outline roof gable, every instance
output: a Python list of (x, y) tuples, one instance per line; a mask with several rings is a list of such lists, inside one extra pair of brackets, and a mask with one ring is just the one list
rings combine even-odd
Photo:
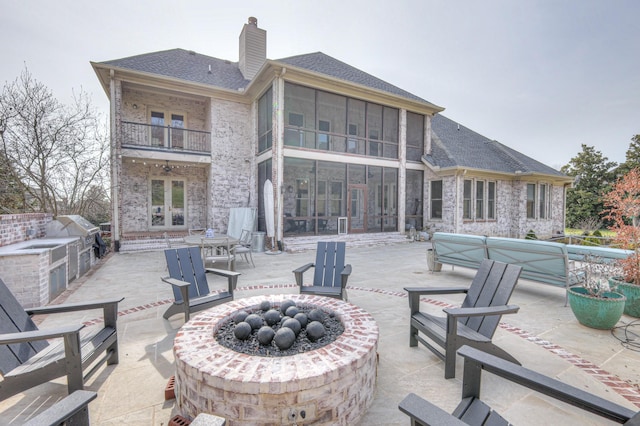
[(249, 84), (249, 80), (244, 79), (240, 71), (237, 63), (208, 56), (182, 49), (169, 50), (149, 53), (103, 62), (101, 64), (183, 80), (198, 83), (210, 85), (221, 88), (234, 90), (243, 89)]
[(382, 91), (420, 102), (431, 103), (411, 93), (397, 87), (376, 77), (338, 60), (321, 52), (312, 53), (294, 56), (277, 60), (277, 62), (290, 65), (343, 80), (353, 83)]

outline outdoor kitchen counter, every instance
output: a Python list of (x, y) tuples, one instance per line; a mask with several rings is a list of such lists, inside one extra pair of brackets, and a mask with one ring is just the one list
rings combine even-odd
[[(0, 256), (34, 254), (38, 254), (51, 249), (62, 245), (66, 245), (79, 240), (79, 237), (57, 237), (55, 238), (41, 238), (24, 241), (7, 245), (0, 248)], [(28, 247), (37, 246), (33, 248)]]

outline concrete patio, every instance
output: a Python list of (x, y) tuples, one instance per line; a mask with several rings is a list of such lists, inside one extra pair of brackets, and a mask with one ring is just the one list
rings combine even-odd
[[(74, 282), (58, 301), (76, 302), (119, 296), (126, 297), (119, 307), (120, 364), (101, 368), (89, 381), (86, 388), (98, 392), (98, 398), (90, 404), (90, 417), (94, 425), (166, 425), (177, 412), (174, 400), (164, 401), (164, 389), (174, 372), (172, 347), (174, 336), (183, 323), (183, 316), (175, 315), (169, 322), (161, 317), (172, 297), (171, 288), (159, 279), (166, 273), (163, 251), (110, 254), (92, 273)], [(424, 347), (410, 348), (408, 344), (409, 308), (403, 286), (444, 286), (467, 285), (476, 271), (444, 266), (442, 272), (432, 274), (427, 270), (425, 253), (429, 243), (409, 242), (378, 247), (347, 247), (347, 261), (354, 267), (348, 286), (349, 301), (372, 314), (379, 326), (379, 360), (376, 397), (360, 425), (388, 425), (409, 424), (409, 419), (397, 409), (398, 402), (409, 392), (417, 393), (448, 411), (452, 411), (460, 400), (462, 363), (458, 359), (457, 378), (448, 380), (443, 379), (443, 363)], [(640, 410), (640, 353), (626, 348), (608, 331), (589, 329), (578, 324), (569, 307), (564, 307), (565, 293), (563, 289), (521, 279), (510, 302), (521, 307), (519, 314), (504, 316), (493, 340), (521, 361), (523, 365), (633, 409)], [(561, 424), (597, 425), (610, 423), (488, 374), (483, 377), (483, 398), (512, 423), (522, 425)], [(241, 274), (235, 299), (263, 294), (297, 293), (292, 270), (314, 259), (314, 252), (272, 254), (254, 253), (255, 268), (238, 259), (236, 268)], [(36, 387), (0, 403), (0, 424), (18, 425), (66, 395), (65, 379)], [(72, 321), (89, 321), (99, 316), (99, 311), (41, 318), (42, 328)], [(446, 303), (458, 304), (462, 296), (444, 296), (438, 299)], [(442, 308), (434, 303), (423, 303), (432, 313), (440, 312)], [(633, 319), (624, 315), (619, 325), (631, 323)]]

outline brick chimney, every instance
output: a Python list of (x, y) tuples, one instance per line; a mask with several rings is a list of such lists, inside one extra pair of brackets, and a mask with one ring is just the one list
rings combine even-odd
[(258, 28), (257, 23), (257, 18), (253, 17), (248, 17), (248, 23), (244, 25), (239, 38), (239, 68), (245, 79), (252, 80), (266, 60), (266, 31)]

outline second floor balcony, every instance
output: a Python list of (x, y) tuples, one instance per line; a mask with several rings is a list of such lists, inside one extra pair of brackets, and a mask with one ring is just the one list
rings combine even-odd
[(210, 132), (173, 127), (130, 122), (123, 121), (121, 129), (121, 139), (123, 147), (171, 151), (181, 152), (204, 153), (209, 154), (211, 151), (211, 136)]

